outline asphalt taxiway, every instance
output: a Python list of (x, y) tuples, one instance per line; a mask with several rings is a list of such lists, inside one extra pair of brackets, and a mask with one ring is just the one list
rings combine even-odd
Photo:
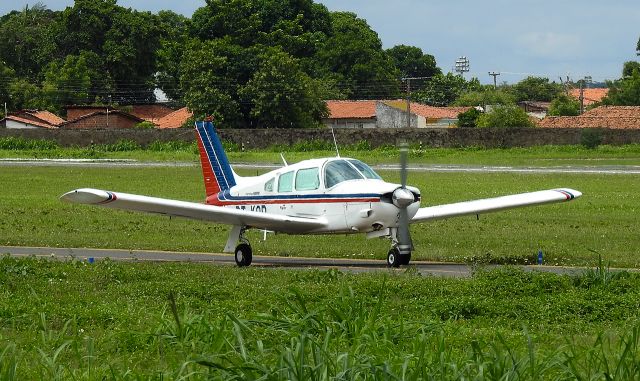
[[(90, 262), (94, 262), (108, 259), (122, 261), (175, 262), (186, 262), (218, 265), (235, 266), (234, 257), (230, 254), (215, 253), (181, 252), (150, 250), (99, 249), (87, 248), (20, 247), (15, 246), (0, 246), (0, 255), (9, 255), (19, 257), (29, 257), (46, 258), (54, 260), (80, 260)], [(414, 271), (422, 275), (465, 278), (471, 276), (473, 269), (467, 264), (420, 261), (412, 261), (409, 267), (389, 268), (384, 260), (292, 257), (260, 256), (254, 256), (252, 266), (264, 268), (309, 269), (337, 269), (341, 271), (354, 273), (373, 272), (395, 272)], [(529, 266), (517, 266), (527, 271), (541, 271), (562, 274), (579, 273), (587, 268), (538, 265)], [(488, 265), (492, 268), (498, 265)]]

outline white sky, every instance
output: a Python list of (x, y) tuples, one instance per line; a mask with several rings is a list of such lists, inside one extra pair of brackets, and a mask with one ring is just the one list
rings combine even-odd
[[(513, 83), (529, 75), (544, 76), (556, 81), (568, 75), (575, 80), (590, 74), (595, 81), (619, 78), (624, 61), (636, 60), (635, 49), (640, 33), (640, 3), (636, 0), (597, 1), (593, 0), (486, 0), (482, 2), (471, 0), (347, 0), (316, 0), (334, 11), (339, 10), (350, 11), (365, 19), (379, 35), (386, 49), (398, 44), (418, 46), (425, 52), (435, 56), (438, 66), (446, 72), (451, 70), (456, 58), (463, 55), (469, 57), (471, 70), (465, 77), (477, 76), (484, 84), (492, 82), (489, 71), (502, 72), (497, 81)], [(119, 0), (118, 5), (155, 12), (167, 8), (190, 17), (197, 7), (205, 5), (205, 0)], [(27, 4), (33, 5), (35, 1), (13, 0), (0, 0), (0, 14), (5, 14), (14, 9), (21, 9)], [(54, 10), (60, 10), (73, 4), (73, 0), (42, 0), (47, 7)]]

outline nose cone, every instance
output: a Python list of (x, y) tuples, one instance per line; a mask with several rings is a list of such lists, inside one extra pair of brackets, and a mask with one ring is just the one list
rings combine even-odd
[(406, 208), (414, 202), (415, 198), (414, 194), (409, 190), (405, 188), (398, 188), (393, 192), (392, 199), (393, 204), (399, 208)]

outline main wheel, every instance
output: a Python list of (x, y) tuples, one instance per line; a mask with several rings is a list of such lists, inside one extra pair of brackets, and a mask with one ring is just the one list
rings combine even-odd
[(240, 267), (249, 266), (252, 261), (252, 250), (250, 244), (242, 243), (237, 246), (235, 250), (235, 260), (236, 264)]
[(396, 268), (400, 266), (401, 262), (401, 256), (398, 249), (397, 248), (393, 248), (389, 250), (387, 258), (387, 265), (390, 267), (394, 267)]

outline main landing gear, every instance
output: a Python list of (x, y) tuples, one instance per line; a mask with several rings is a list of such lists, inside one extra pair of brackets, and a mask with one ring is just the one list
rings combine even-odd
[(248, 240), (244, 237), (244, 233), (248, 229), (244, 226), (234, 225), (230, 233), (224, 251), (228, 253), (233, 252), (234, 254), (235, 263), (240, 267), (249, 266), (252, 262), (252, 249)]

